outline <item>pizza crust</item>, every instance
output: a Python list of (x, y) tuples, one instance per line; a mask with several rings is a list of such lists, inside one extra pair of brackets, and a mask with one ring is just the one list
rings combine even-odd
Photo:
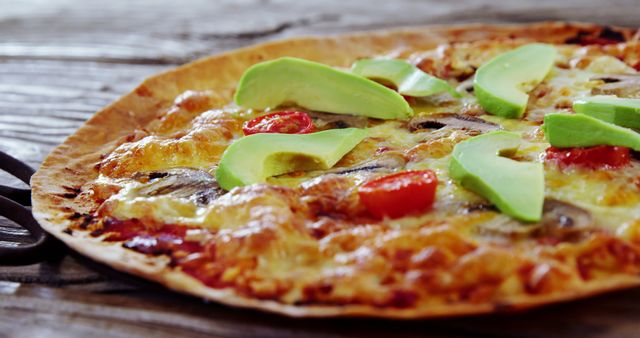
[[(640, 276), (618, 275), (608, 279), (587, 282), (578, 289), (536, 296), (520, 296), (510, 299), (508, 303), (446, 304), (424, 308), (398, 309), (359, 305), (327, 306), (289, 305), (273, 301), (253, 299), (242, 296), (229, 289), (212, 289), (186, 274), (167, 267), (167, 260), (161, 256), (153, 257), (125, 249), (118, 243), (106, 243), (78, 231), (69, 236), (65, 231), (69, 224), (69, 215), (75, 212), (81, 213), (93, 211), (98, 206), (89, 204), (88, 199), (69, 199), (61, 196), (70, 188), (80, 187), (96, 178), (98, 172), (95, 168), (101, 157), (114, 149), (119, 139), (146, 125), (171, 104), (176, 96), (187, 90), (209, 90), (216, 94), (214, 100), (221, 106), (231, 101), (238, 80), (246, 68), (255, 63), (284, 56), (294, 56), (337, 66), (347, 66), (359, 58), (393, 51), (429, 49), (446, 42), (468, 42), (485, 39), (522, 38), (551, 43), (560, 43), (582, 31), (591, 32), (601, 30), (600, 26), (590, 24), (546, 22), (528, 25), (481, 25), (435, 26), (324, 37), (308, 37), (276, 41), (205, 58), (149, 78), (134, 90), (97, 113), (51, 153), (31, 180), (33, 211), (35, 217), (44, 229), (78, 252), (113, 268), (155, 281), (171, 289), (233, 306), (253, 308), (297, 317), (370, 316), (393, 318), (419, 318), (464, 315), (516, 310), (579, 298), (599, 293), (640, 285)], [(633, 29), (618, 29), (629, 38), (635, 33)]]

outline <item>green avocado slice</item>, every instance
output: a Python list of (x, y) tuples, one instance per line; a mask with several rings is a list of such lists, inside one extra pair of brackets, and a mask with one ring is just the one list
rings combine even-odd
[(529, 44), (499, 55), (479, 68), (476, 72), (474, 79), (474, 90), (477, 100), (484, 110), (491, 114), (509, 118), (520, 118), (524, 113), (528, 100), (527, 90), (537, 85), (546, 77), (554, 63), (556, 52), (554, 46), (543, 44)]
[(447, 92), (454, 97), (461, 97), (461, 95), (450, 85), (445, 81), (430, 75), (424, 72), (413, 65), (403, 60), (383, 59), (363, 59), (353, 64), (352, 69), (352, 73), (372, 79), (380, 79), (389, 81), (395, 85), (399, 93), (403, 95), (415, 97), (422, 97)]
[(547, 115), (544, 118), (543, 130), (548, 141), (552, 146), (561, 148), (574, 147), (588, 147), (600, 145), (622, 146), (634, 149), (640, 152), (640, 134), (630, 129), (618, 126), (586, 115), (578, 114), (573, 115), (556, 113)]
[(263, 62), (252, 66), (243, 75), (238, 85), (234, 100), (239, 106), (256, 109), (274, 108), (280, 105), (293, 103), (311, 110), (340, 114), (360, 115), (380, 119), (405, 119), (413, 115), (413, 110), (401, 95), (390, 89), (369, 79), (330, 67), (326, 65), (292, 57), (285, 57), (274, 60)]
[(640, 129), (640, 99), (621, 98), (611, 95), (599, 95), (576, 100), (573, 104), (573, 108), (577, 113), (587, 115), (611, 123), (624, 127)]
[(458, 144), (454, 147), (449, 169), (450, 176), (464, 187), (488, 199), (502, 212), (521, 221), (530, 222), (535, 222), (541, 219), (544, 197), (544, 173), (542, 163), (520, 162), (501, 156), (515, 153), (522, 141), (518, 134), (504, 131), (495, 131), (474, 137)]
[(223, 189), (230, 190), (235, 187), (265, 182), (266, 178), (298, 170), (306, 170), (329, 169), (365, 138), (367, 133), (365, 129), (351, 128), (335, 129), (309, 134), (285, 134), (269, 133), (255, 134), (241, 138), (229, 146), (223, 154), (216, 173), (217, 182)]

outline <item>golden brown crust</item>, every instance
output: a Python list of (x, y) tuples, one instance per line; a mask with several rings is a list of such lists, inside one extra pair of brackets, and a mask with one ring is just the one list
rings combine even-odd
[[(431, 48), (446, 42), (468, 42), (485, 39), (520, 38), (552, 43), (562, 43), (580, 33), (600, 32), (602, 28), (592, 24), (562, 23), (549, 22), (530, 25), (485, 25), (439, 26), (355, 34), (340, 36), (299, 38), (268, 43), (202, 59), (148, 79), (133, 91), (94, 115), (89, 121), (50, 154), (32, 179), (34, 215), (45, 229), (79, 252), (112, 267), (156, 281), (176, 290), (235, 306), (250, 307), (296, 316), (375, 316), (395, 318), (417, 318), (485, 313), (509, 309), (522, 309), (543, 304), (568, 300), (617, 289), (640, 285), (640, 278), (629, 275), (617, 275), (611, 278), (590, 281), (573, 290), (541, 295), (521, 296), (509, 300), (509, 304), (476, 303), (472, 304), (439, 305), (426, 308), (408, 309), (385, 308), (363, 305), (325, 306), (299, 306), (241, 296), (230, 289), (212, 289), (185, 274), (167, 267), (167, 258), (153, 257), (127, 250), (118, 244), (105, 243), (80, 232), (69, 235), (65, 231), (71, 213), (87, 213), (97, 208), (87, 199), (71, 199), (63, 197), (68, 189), (81, 187), (95, 179), (99, 173), (96, 167), (103, 155), (110, 153), (121, 139), (144, 127), (172, 104), (176, 96), (188, 90), (208, 90), (212, 92), (213, 106), (221, 106), (230, 101), (235, 87), (243, 71), (252, 64), (282, 56), (294, 56), (338, 66), (347, 66), (358, 58), (395, 50), (405, 52)], [(617, 29), (630, 38), (635, 32), (631, 29)]]

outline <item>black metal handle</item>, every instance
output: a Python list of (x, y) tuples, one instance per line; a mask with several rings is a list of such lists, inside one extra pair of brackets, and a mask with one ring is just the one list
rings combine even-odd
[(22, 189), (4, 186), (0, 185), (0, 197), (4, 197), (8, 199), (16, 202), (24, 206), (31, 206), (31, 193), (30, 189)]
[(0, 152), (0, 169), (5, 171), (28, 185), (29, 185), (31, 176), (35, 173), (35, 170), (28, 165), (21, 161), (1, 151)]
[[(32, 264), (43, 260), (48, 255), (47, 251), (52, 241), (49, 235), (42, 229), (34, 218), (30, 210), (26, 206), (31, 205), (30, 190), (10, 187), (0, 185), (0, 214), (16, 223), (29, 231), (34, 240), (32, 243), (14, 246), (6, 246), (0, 247), (0, 265), (23, 265)], [(0, 152), (0, 169), (5, 171), (27, 184), (35, 171), (31, 167), (24, 163), (1, 151)]]
[(49, 237), (46, 232), (42, 229), (32, 215), (30, 210), (23, 206), (4, 197), (0, 196), (0, 214), (18, 224), (30, 232), (31, 236), (36, 240), (32, 243), (9, 247), (0, 247), (0, 265), (26, 265), (35, 263), (43, 260), (46, 254), (46, 248), (48, 247)]

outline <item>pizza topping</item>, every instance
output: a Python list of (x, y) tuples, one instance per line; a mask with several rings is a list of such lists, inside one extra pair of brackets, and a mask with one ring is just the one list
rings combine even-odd
[(369, 123), (369, 119), (364, 116), (333, 114), (317, 112), (308, 112), (307, 114), (312, 118), (313, 122), (319, 130), (333, 129), (354, 128), (366, 128)]
[(635, 69), (623, 61), (613, 56), (609, 55), (604, 55), (593, 58), (585, 69), (586, 71), (601, 74), (636, 74), (637, 72)]
[(640, 98), (640, 75), (625, 75), (609, 74), (592, 78), (594, 80), (601, 80), (605, 83), (592, 89), (592, 94), (597, 95), (613, 95), (624, 98)]
[(273, 133), (296, 134), (305, 134), (314, 132), (315, 128), (310, 116), (304, 112), (296, 111), (285, 111), (265, 115), (258, 117), (244, 123), (243, 128), (244, 135), (250, 135), (260, 133)]
[(337, 114), (359, 115), (382, 119), (402, 119), (410, 117), (413, 113), (411, 108), (401, 95), (390, 89), (371, 80), (318, 63), (290, 57), (284, 57), (279, 59), (260, 63), (253, 66), (246, 71), (242, 77), (235, 94), (235, 102), (242, 107), (257, 109), (273, 108), (282, 104), (293, 103), (308, 109)]
[(383, 80), (391, 82), (397, 89), (398, 93), (406, 96), (417, 97), (423, 97), (446, 92), (455, 97), (461, 97), (461, 95), (450, 85), (447, 82), (432, 76), (426, 73), (409, 63), (403, 60), (379, 59), (363, 59), (355, 63), (352, 67), (352, 72), (358, 75), (377, 80)]
[[(496, 241), (501, 241), (505, 239), (514, 240), (521, 240), (533, 237), (534, 232), (539, 228), (539, 224), (525, 224), (513, 218), (503, 214), (498, 214), (488, 220), (477, 224), (474, 228), (475, 232), (481, 236), (490, 238)], [(468, 212), (479, 212), (496, 211), (494, 207), (493, 209), (486, 209), (472, 210)]]
[(604, 45), (621, 43), (626, 41), (626, 38), (624, 34), (620, 32), (614, 30), (609, 27), (605, 27), (595, 35), (595, 32), (581, 30), (575, 36), (570, 38), (564, 42), (568, 44), (593, 45)]
[(616, 146), (593, 146), (595, 147), (575, 148), (561, 148), (551, 147), (547, 148), (546, 153), (545, 160), (556, 163), (563, 167), (574, 165), (592, 169), (613, 169), (622, 167), (628, 165), (631, 157), (629, 148)]
[(150, 226), (136, 219), (124, 221), (110, 218), (104, 221), (101, 228), (92, 232), (92, 236), (105, 236), (104, 240), (108, 242), (123, 242), (123, 247), (146, 254), (153, 255), (167, 255), (171, 257), (174, 265), (177, 259), (203, 251), (203, 247), (200, 242), (187, 239), (187, 234), (191, 229), (188, 227), (169, 224)]
[(241, 134), (241, 121), (230, 114), (215, 110), (209, 110), (199, 115), (182, 127), (178, 132), (173, 124), (168, 135), (163, 132), (159, 135), (154, 133), (146, 133), (140, 137), (122, 144), (110, 153), (101, 161), (99, 166), (100, 174), (112, 178), (130, 177), (136, 173), (163, 170), (167, 168), (182, 167), (203, 168), (218, 162), (223, 151), (236, 136)]
[(486, 134), (480, 135), (459, 143), (454, 148), (449, 170), (449, 175), (464, 187), (479, 194), (492, 202), (504, 213), (522, 221), (531, 222), (539, 221), (542, 214), (544, 195), (544, 170), (540, 163), (519, 162), (502, 156), (502, 155), (515, 154), (522, 141), (519, 135), (511, 132), (497, 131)]
[(360, 198), (371, 214), (379, 218), (389, 217), (396, 218), (420, 211), (424, 211), (430, 208), (434, 202), (437, 185), (437, 179), (435, 173), (430, 170), (424, 170), (422, 171), (406, 171), (384, 176), (374, 180), (366, 182), (357, 190)]
[(225, 193), (218, 185), (214, 177), (204, 171), (191, 168), (174, 168), (168, 170), (151, 172), (137, 175), (138, 180), (142, 179), (148, 181), (141, 186), (135, 189), (136, 195), (149, 197), (154, 196), (168, 196), (176, 198), (186, 198), (199, 205), (205, 205)]
[[(309, 209), (312, 215), (336, 218), (343, 218), (347, 217), (353, 219), (364, 212), (363, 206), (359, 203), (355, 181), (352, 177), (332, 174), (326, 174), (310, 180), (303, 182), (300, 187), (300, 199)], [(311, 226), (312, 236), (320, 236), (330, 227), (337, 224), (326, 224), (329, 223), (335, 223), (324, 219)]]
[(221, 187), (227, 190), (240, 186), (264, 182), (266, 178), (296, 171), (305, 171), (331, 168), (346, 154), (362, 141), (366, 135), (366, 130), (353, 128), (329, 130), (310, 134), (293, 135), (289, 134), (258, 134), (247, 136), (236, 141), (225, 150), (216, 173), (216, 177)]
[(572, 115), (553, 113), (545, 116), (543, 128), (548, 142), (553, 146), (559, 148), (584, 147), (590, 147), (600, 145), (606, 145), (627, 147), (640, 152), (640, 134), (630, 129), (622, 127), (582, 114), (576, 114)]
[(452, 114), (431, 114), (433, 115), (422, 116), (418, 116), (411, 119), (408, 124), (409, 130), (414, 131), (424, 129), (438, 129), (443, 128), (462, 129), (472, 131), (476, 131), (481, 133), (485, 133), (501, 129), (499, 125), (487, 121), (470, 115)]
[(548, 243), (552, 242), (555, 244), (565, 241), (578, 240), (580, 234), (593, 228), (594, 220), (590, 212), (582, 208), (570, 203), (550, 198), (546, 198), (544, 202), (543, 213), (540, 222), (534, 223), (524, 224), (512, 218), (507, 217), (503, 215), (497, 215), (487, 222), (483, 222), (477, 225), (477, 229), (480, 234), (503, 237), (512, 240), (520, 240), (531, 238)]
[(573, 108), (577, 113), (588, 115), (595, 118), (624, 127), (640, 129), (640, 99), (619, 98), (614, 96), (595, 96), (574, 101)]
[(527, 105), (528, 97), (526, 93), (545, 78), (553, 66), (556, 55), (556, 50), (553, 46), (542, 44), (529, 44), (500, 55), (482, 66), (477, 70), (474, 80), (474, 91), (479, 103), (488, 113), (509, 118), (520, 118), (523, 114)]
[(536, 232), (536, 236), (549, 237), (562, 241), (574, 239), (582, 234), (593, 226), (593, 218), (589, 211), (572, 204), (558, 200), (552, 199), (546, 199), (544, 203), (543, 214), (540, 224), (541, 226)]
[(170, 226), (164, 225), (159, 229), (149, 233), (144, 232), (130, 239), (123, 243), (123, 247), (147, 254), (154, 255), (168, 255), (180, 257), (184, 257), (190, 254), (198, 252), (202, 250), (200, 243), (196, 241), (189, 241), (185, 240), (183, 231), (184, 227), (178, 226)]
[(341, 175), (359, 172), (371, 172), (392, 171), (392, 170), (404, 167), (407, 161), (405, 157), (401, 153), (395, 152), (387, 151), (372, 159), (351, 167), (342, 168), (338, 168), (328, 171), (330, 173)]
[(177, 97), (174, 101), (173, 105), (159, 115), (159, 119), (153, 122), (145, 128), (145, 130), (160, 134), (166, 135), (180, 131), (185, 125), (195, 117), (211, 108), (215, 104), (214, 93), (210, 91), (196, 91), (188, 90)]
[[(140, 247), (149, 248), (153, 246), (157, 246), (160, 242), (171, 243), (180, 245), (187, 232), (189, 227), (168, 224), (158, 225), (145, 224), (138, 219), (122, 220), (107, 218), (102, 223), (100, 228), (93, 231), (91, 236), (104, 236), (105, 241), (127, 241), (134, 240), (128, 245), (124, 246), (128, 248)], [(157, 254), (166, 254), (167, 250), (161, 250), (164, 252), (157, 252)]]

